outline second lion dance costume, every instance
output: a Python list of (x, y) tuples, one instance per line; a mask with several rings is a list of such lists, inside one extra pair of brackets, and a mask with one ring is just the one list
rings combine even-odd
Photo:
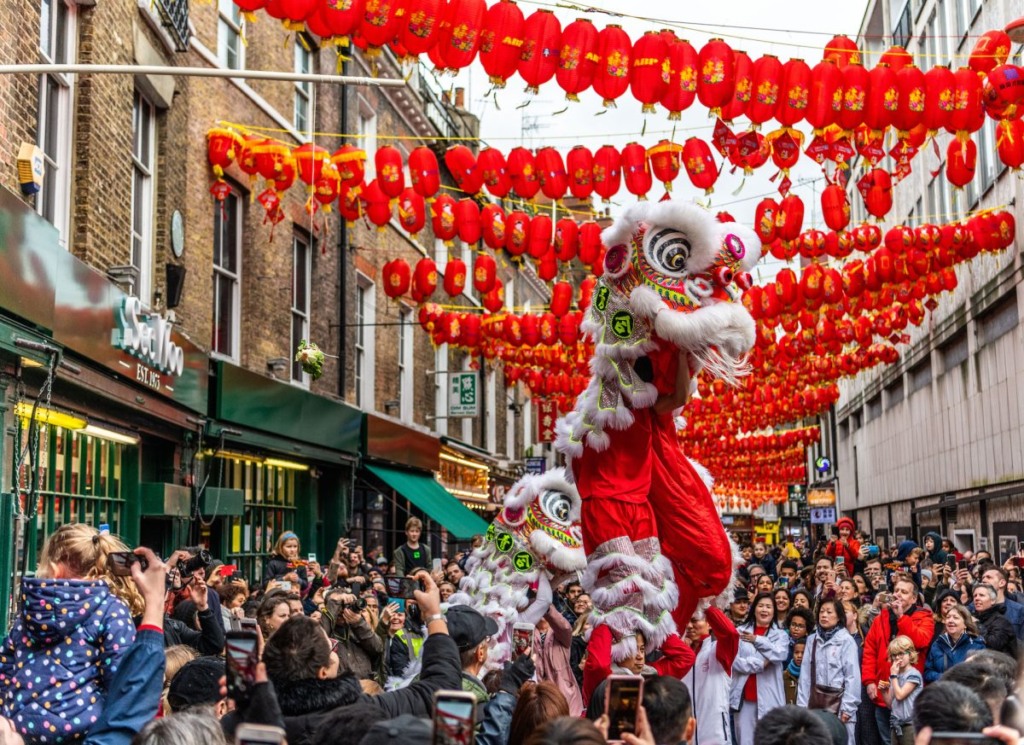
[(695, 204), (668, 201), (632, 205), (602, 236), (606, 250), (603, 275), (596, 288), (582, 328), (595, 343), (590, 384), (558, 427), (557, 448), (564, 454), (582, 500), (581, 519), (588, 562), (583, 584), (594, 602), (594, 635), (602, 641), (610, 631), (611, 659), (617, 663), (636, 655), (636, 633), (643, 634), (648, 649), (676, 646), (678, 628), (685, 627), (702, 598), (715, 597), (729, 588), (733, 570), (733, 545), (724, 530), (705, 479), (680, 450), (674, 413), (658, 403), (677, 399), (677, 386), (688, 378), (692, 391), (698, 371), (735, 383), (745, 372), (743, 360), (755, 341), (754, 321), (740, 303), (734, 282), (745, 284), (762, 251), (756, 233), (733, 222), (723, 222)]

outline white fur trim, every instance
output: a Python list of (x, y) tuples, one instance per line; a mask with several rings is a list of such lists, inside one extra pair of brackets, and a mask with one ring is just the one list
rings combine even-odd
[(645, 285), (639, 285), (632, 290), (630, 294), (630, 305), (637, 314), (649, 320), (655, 319), (660, 311), (669, 309), (669, 307), (662, 299), (653, 288)]
[(714, 479), (709, 470), (700, 463), (690, 458), (686, 458), (694, 469), (698, 476), (710, 492), (714, 483)]
[(624, 243), (630, 243), (639, 223), (645, 220), (651, 204), (647, 202), (638, 202), (628, 206), (618, 219), (614, 221), (612, 225), (602, 231), (601, 238), (603, 244), (609, 247)]
[(763, 245), (753, 228), (733, 222), (722, 224), (722, 235), (733, 234), (741, 239), (746, 250), (746, 254), (739, 263), (738, 272), (751, 271), (759, 261), (763, 252)]

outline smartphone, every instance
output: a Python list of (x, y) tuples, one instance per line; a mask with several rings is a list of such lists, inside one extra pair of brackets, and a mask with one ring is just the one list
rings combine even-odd
[(236, 745), (282, 745), (285, 741), (285, 730), (275, 726), (243, 723), (236, 728)]
[(474, 694), (453, 690), (437, 690), (434, 695), (434, 708), (432, 745), (472, 745), (475, 741), (475, 716), (476, 700)]
[(835, 564), (837, 567), (845, 565), (845, 558), (843, 557), (836, 557), (835, 560)]
[(406, 600), (402, 598), (389, 598), (389, 601), (395, 603), (398, 607), (398, 611), (404, 613), (406, 612)]
[(390, 598), (413, 599), (415, 590), (421, 589), (419, 581), (409, 578), (396, 575), (386, 575), (384, 578), (387, 594)]
[(533, 624), (525, 623), (516, 623), (513, 627), (513, 653), (516, 658), (527, 653), (532, 646), (535, 627)]
[(254, 633), (257, 626), (257, 619), (246, 617), (242, 617), (244, 618), (238, 619), (239, 625), (243, 629), (251, 629)]
[(955, 571), (957, 567), (957, 562), (955, 556), (951, 555), (946, 556), (946, 563), (950, 571)]
[(960, 569), (964, 570), (968, 569), (968, 562), (965, 560), (958, 560), (957, 565), (958, 569)]
[(986, 736), (980, 733), (966, 732), (934, 732), (930, 741), (936, 745), (999, 745), (1002, 741), (996, 738)]
[(285, 591), (291, 591), (292, 587), (292, 581), (279, 581), (277, 589)]
[(642, 702), (643, 690), (643, 678), (639, 676), (627, 675), (614, 675), (609, 676), (606, 690), (605, 711), (609, 718), (607, 742), (623, 742), (622, 733), (636, 734), (637, 713)]
[(438, 572), (442, 570), (442, 562), (440, 558), (434, 558), (432, 561), (432, 572)]
[(135, 563), (140, 564), (141, 571), (145, 571), (148, 567), (148, 562), (142, 557), (130, 551), (123, 552), (112, 552), (108, 555), (110, 562), (110, 571), (113, 576), (131, 576), (131, 565)]
[(313, 563), (317, 561), (316, 554), (314, 553), (309, 553), (307, 556), (307, 562), (309, 563)]
[(790, 582), (790, 577), (781, 577), (778, 581), (778, 586), (781, 588), (788, 589)]
[(225, 632), (225, 650), (227, 689), (229, 697), (238, 702), (243, 703), (247, 701), (255, 684), (256, 669), (259, 662), (258, 651), (258, 634), (252, 630), (240, 630)]

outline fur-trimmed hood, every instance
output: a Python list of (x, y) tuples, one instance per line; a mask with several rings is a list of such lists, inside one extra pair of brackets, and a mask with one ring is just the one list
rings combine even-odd
[(330, 679), (306, 679), (295, 681), (273, 681), (282, 713), (285, 717), (295, 717), (313, 713), (321, 713), (339, 707), (357, 703), (364, 694), (357, 679), (352, 674), (343, 674), (336, 678)]

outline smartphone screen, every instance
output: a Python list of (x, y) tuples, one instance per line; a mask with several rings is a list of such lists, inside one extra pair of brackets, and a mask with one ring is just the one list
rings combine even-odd
[(515, 624), (513, 628), (513, 650), (516, 657), (526, 654), (532, 645), (533, 639), (534, 626), (530, 624)]
[(281, 745), (285, 740), (285, 731), (274, 726), (243, 723), (238, 726), (236, 733), (236, 745)]
[(285, 591), (291, 591), (292, 585), (291, 581), (280, 581), (279, 584), (278, 589)]
[(388, 597), (392, 598), (413, 599), (415, 590), (418, 589), (418, 582), (412, 579), (395, 575), (389, 575), (384, 577)]
[(473, 745), (475, 738), (475, 701), (471, 698), (460, 695), (437, 692), (435, 702), (435, 710), (433, 726), (433, 745)]
[(307, 555), (307, 562), (309, 563), (313, 563), (317, 561), (316, 555), (315, 553), (311, 553)]
[(234, 700), (243, 702), (247, 700), (255, 681), (256, 668), (259, 662), (257, 650), (258, 640), (256, 632), (247, 630), (227, 632), (225, 649), (227, 686), (228, 696)]
[(845, 565), (845, 558), (843, 557), (838, 557), (835, 559), (835, 563), (837, 567), (840, 566)]
[(609, 718), (608, 741), (621, 741), (623, 733), (635, 733), (637, 713), (642, 698), (643, 679), (638, 676), (611, 676), (608, 682), (606, 712)]
[(965, 560), (959, 560), (957, 565), (959, 570), (960, 569), (967, 569), (968, 567), (968, 562)]

